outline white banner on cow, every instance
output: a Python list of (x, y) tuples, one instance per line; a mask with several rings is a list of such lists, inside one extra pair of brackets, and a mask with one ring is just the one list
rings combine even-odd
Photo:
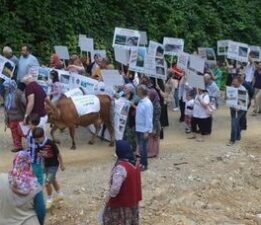
[(184, 71), (187, 70), (189, 61), (190, 54), (183, 52), (182, 52), (178, 54), (177, 65), (178, 68), (184, 70)]
[(70, 59), (69, 52), (67, 46), (54, 46), (54, 47), (56, 54), (58, 54), (60, 58), (64, 60), (68, 60)]
[(137, 47), (139, 46), (140, 38), (140, 32), (136, 30), (134, 30), (123, 28), (117, 28), (119, 27), (115, 28), (114, 36), (113, 41), (113, 45), (111, 46), (115, 47), (117, 46), (124, 47), (128, 48)]
[(198, 75), (197, 73), (193, 71), (188, 69), (186, 72), (186, 78), (189, 85), (190, 86), (194, 88), (198, 88), (204, 90), (205, 88), (204, 76), (202, 75)]
[(203, 74), (204, 73), (205, 63), (205, 59), (202, 59), (200, 56), (196, 55), (190, 55), (189, 60), (189, 68), (194, 70)]
[(11, 61), (4, 57), (0, 55), (0, 78), (4, 79), (4, 80), (12, 78), (14, 70), (15, 70), (15, 64)]
[(109, 88), (113, 89), (118, 86), (123, 86), (124, 84), (124, 80), (122, 76), (122, 74), (121, 76), (118, 70), (101, 70), (101, 73), (103, 78), (103, 82), (104, 82), (106, 87)]
[(241, 89), (239, 88), (229, 87), (227, 85), (226, 90), (226, 105), (232, 108), (234, 108), (240, 110), (247, 111), (248, 107), (248, 94), (246, 89)]
[(249, 46), (250, 51), (249, 55), (253, 61), (258, 62), (260, 62), (261, 60), (261, 48), (258, 46)]
[(115, 60), (120, 63), (124, 65), (128, 65), (130, 58), (130, 50), (126, 48), (115, 46), (114, 49)]
[(243, 43), (236, 42), (232, 41), (229, 41), (228, 47), (227, 58), (242, 62), (248, 62), (249, 50), (249, 48), (247, 44)]
[(217, 42), (217, 55), (222, 56), (222, 55), (226, 56), (227, 55), (228, 47), (229, 40), (220, 40), (218, 41)]
[(147, 48), (145, 47), (139, 47), (134, 49), (132, 49), (131, 52), (129, 64), (129, 70), (141, 73), (145, 73), (145, 61), (147, 53)]
[(145, 71), (148, 76), (153, 77), (160, 79), (166, 80), (166, 74), (167, 66), (164, 57), (164, 52), (163, 45), (157, 42), (151, 41), (150, 40), (149, 45), (147, 55), (145, 59)]
[(204, 48), (200, 47), (199, 49), (198, 47), (198, 55), (204, 59), (205, 59), (208, 64), (211, 65), (216, 65), (217, 61), (216, 63), (216, 56), (215, 52), (213, 48)]
[(181, 52), (183, 52), (184, 48), (184, 40), (179, 38), (164, 37), (163, 43), (164, 49), (164, 54), (167, 55), (177, 55)]

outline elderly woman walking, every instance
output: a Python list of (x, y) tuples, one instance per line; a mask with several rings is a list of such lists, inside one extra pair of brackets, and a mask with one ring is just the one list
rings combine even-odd
[(7, 127), (9, 127), (11, 131), (13, 143), (13, 147), (12, 152), (16, 152), (22, 149), (22, 132), (21, 132), (19, 123), (23, 121), (25, 112), (25, 101), (26, 103), (25, 97), (20, 89), (17, 89), (16, 83), (14, 80), (8, 79), (3, 84), (5, 91), (4, 103), (5, 109), (6, 123)]
[(35, 197), (37, 193), (41, 192), (41, 187), (33, 173), (30, 163), (30, 156), (28, 152), (24, 151), (20, 151), (15, 157), (13, 163), (13, 167), (9, 174), (0, 174), (0, 225), (38, 225), (40, 224), (37, 217), (41, 219), (41, 225), (44, 223), (44, 212), (36, 212), (34, 208), (33, 202)]
[(116, 141), (116, 154), (118, 158), (117, 162), (112, 170), (110, 185), (109, 195), (107, 199), (103, 217), (103, 225), (139, 225), (139, 203), (142, 199), (141, 186), (141, 181), (140, 168), (136, 164), (133, 158), (133, 153), (131, 148), (127, 141)]

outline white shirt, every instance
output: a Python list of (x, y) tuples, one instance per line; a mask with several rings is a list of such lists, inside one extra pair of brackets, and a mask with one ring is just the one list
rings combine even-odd
[(194, 100), (195, 99), (189, 99), (191, 100), (186, 100), (185, 111), (185, 115), (191, 117), (193, 116)]
[(193, 113), (193, 117), (197, 118), (201, 118), (202, 119), (210, 117), (210, 115), (209, 115), (207, 110), (205, 106), (204, 106), (200, 103), (200, 99), (204, 104), (208, 104), (210, 103), (210, 99), (208, 94), (204, 93), (205, 94), (196, 95), (194, 106)]
[(244, 70), (245, 74), (245, 81), (248, 82), (252, 82), (253, 80), (255, 69), (255, 67), (253, 63), (252, 64), (248, 63), (245, 68)]
[(146, 97), (140, 100), (136, 109), (136, 115), (135, 119), (136, 123), (136, 132), (149, 133), (151, 133), (153, 129), (153, 107), (152, 103), (148, 97)]

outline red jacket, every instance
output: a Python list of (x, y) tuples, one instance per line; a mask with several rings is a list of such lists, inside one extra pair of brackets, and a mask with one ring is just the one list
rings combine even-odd
[(141, 181), (141, 175), (139, 166), (135, 166), (128, 162), (123, 161), (119, 161), (118, 165), (120, 165), (125, 168), (127, 172), (127, 176), (124, 182), (123, 183), (119, 193), (115, 198), (110, 198), (110, 199), (107, 205), (110, 208), (128, 207), (132, 207), (136, 205), (142, 200)]

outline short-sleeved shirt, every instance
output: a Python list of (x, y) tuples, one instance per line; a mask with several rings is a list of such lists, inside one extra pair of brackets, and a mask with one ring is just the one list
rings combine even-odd
[(25, 93), (27, 101), (28, 104), (28, 96), (32, 94), (34, 94), (35, 98), (34, 102), (34, 106), (32, 112), (33, 113), (37, 114), (41, 117), (44, 117), (46, 114), (44, 106), (44, 102), (46, 97), (46, 94), (42, 87), (36, 82), (34, 81), (32, 82), (26, 86)]
[(58, 157), (59, 151), (59, 150), (57, 146), (52, 140), (48, 139), (47, 138), (46, 142), (41, 145), (38, 146), (39, 150), (45, 152), (44, 163), (45, 167), (58, 167), (59, 165)]
[(256, 70), (254, 75), (255, 79), (255, 81), (254, 88), (261, 89), (261, 71)]

